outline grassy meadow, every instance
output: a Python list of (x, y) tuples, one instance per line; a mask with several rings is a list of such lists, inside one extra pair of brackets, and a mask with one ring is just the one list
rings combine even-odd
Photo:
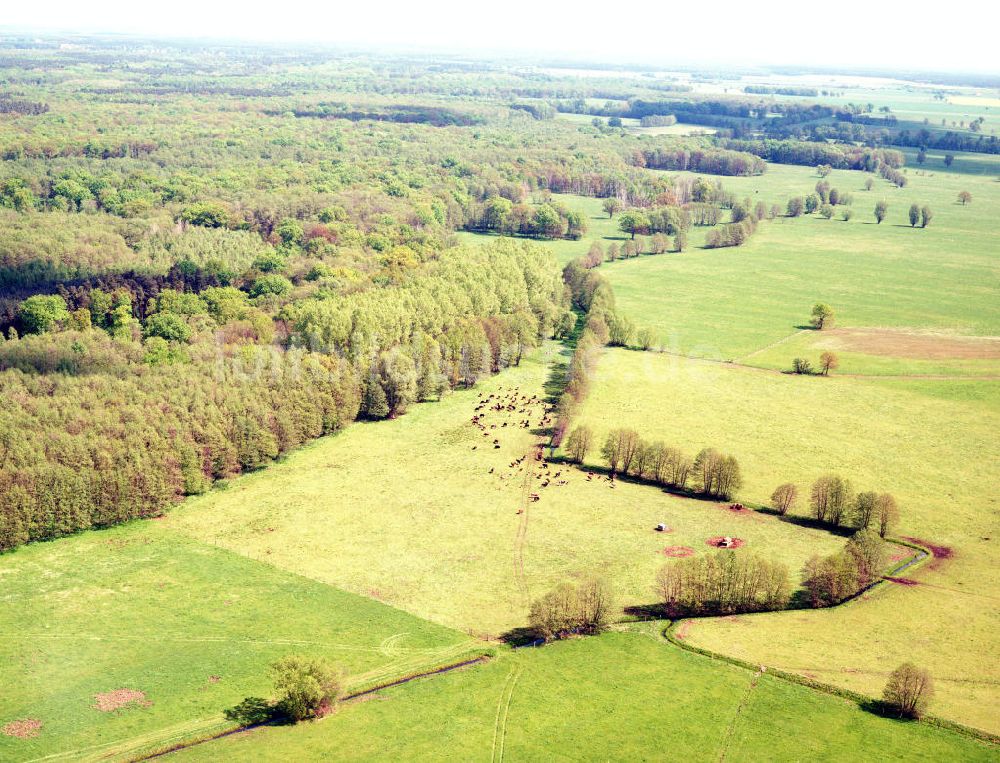
[[(272, 687), (266, 666), (283, 655), (303, 651), (324, 656), (344, 669), (351, 683), (366, 682), (428, 664), (437, 664), (470, 647), (469, 639), (460, 633), (416, 618), (398, 610), (191, 539), (152, 520), (28, 547), (0, 558), (0, 599), (5, 613), (0, 630), (0, 727), (14, 720), (33, 719), (42, 722), (37, 737), (22, 739), (0, 734), (0, 759), (12, 761), (45, 758), (64, 760), (119, 759), (184, 738), (205, 734), (230, 726), (221, 713), (249, 695), (268, 696)], [(98, 710), (97, 695), (121, 689), (142, 692), (145, 696), (120, 709)]]
[[(737, 360), (790, 336), (807, 324), (811, 306), (821, 300), (833, 305), (840, 326), (930, 329), (966, 335), (1000, 335), (1000, 309), (995, 298), (1000, 237), (991, 212), (1000, 208), (1000, 184), (993, 179), (937, 172), (920, 176), (910, 170), (908, 187), (899, 190), (879, 179), (871, 192), (863, 190), (866, 173), (835, 170), (828, 179), (832, 186), (854, 194), (852, 221), (811, 216), (764, 221), (746, 246), (728, 249), (702, 250), (696, 229), (688, 252), (645, 257), (608, 264), (604, 271), (614, 286), (618, 306), (639, 325), (652, 327), (666, 348), (688, 355)], [(783, 208), (789, 196), (810, 194), (819, 178), (811, 168), (769, 164), (767, 174), (754, 178), (723, 178), (725, 189)], [(928, 229), (910, 228), (906, 216), (910, 203), (929, 204), (935, 215)], [(879, 199), (889, 200), (889, 218), (876, 226), (871, 210)], [(973, 193), (973, 203), (964, 207), (955, 200), (963, 188)], [(866, 360), (859, 359), (850, 369), (864, 373)]]
[[(929, 667), (938, 683), (935, 713), (997, 732), (996, 718), (989, 700), (1000, 677), (989, 648), (999, 627), (991, 572), (1000, 560), (993, 537), (998, 504), (994, 489), (1000, 478), (999, 410), (977, 400), (929, 394), (913, 382), (792, 376), (756, 369), (654, 353), (607, 349), (598, 364), (597, 380), (578, 420), (593, 427), (598, 442), (613, 427), (630, 426), (648, 439), (660, 439), (693, 453), (707, 445), (735, 454), (740, 463), (745, 483), (739, 497), (766, 504), (774, 487), (789, 480), (806, 496), (812, 480), (830, 471), (850, 478), (856, 489), (893, 492), (904, 516), (898, 533), (950, 549), (951, 558), (920, 567), (909, 576), (918, 584), (885, 587), (860, 602), (832, 610), (697, 621), (690, 631), (693, 644), (817, 677), (877, 696), (890, 669), (907, 658)], [(997, 399), (997, 383), (971, 380), (960, 384), (980, 387), (981, 396)]]
[(367, 760), (377, 756), (405, 760), (635, 760), (678, 759), (702, 761), (762, 759), (853, 761), (859, 758), (889, 760), (990, 760), (993, 751), (982, 743), (930, 726), (895, 721), (866, 713), (851, 702), (670, 647), (651, 627), (646, 633), (617, 633), (503, 654), (488, 664), (385, 691), (377, 700), (343, 705), (335, 716), (298, 727), (272, 727), (232, 736), (167, 756), (176, 760), (232, 760), (269, 761), (314, 759)]
[[(482, 636), (496, 637), (509, 628), (525, 626), (530, 602), (561, 580), (601, 571), (613, 582), (622, 605), (652, 603), (655, 571), (665, 562), (664, 547), (678, 545), (708, 552), (707, 538), (735, 534), (757, 548), (774, 548), (796, 570), (814, 550), (832, 551), (839, 543), (828, 534), (767, 518), (738, 516), (719, 504), (672, 496), (654, 487), (618, 481), (615, 487), (599, 476), (590, 481), (578, 470), (552, 463), (548, 488), (531, 454), (540, 437), (531, 430), (502, 426), (504, 418), (494, 413), (498, 427), (485, 437), (470, 421), (480, 397), (517, 387), (522, 395), (543, 395), (552, 345), (540, 355), (469, 390), (455, 392), (440, 402), (417, 406), (400, 419), (352, 427), (341, 435), (308, 446), (267, 471), (236, 480), (227, 488), (190, 501), (170, 515), (166, 525), (197, 538), (355, 593), (370, 596), (424, 618)], [(661, 521), (673, 528), (667, 535), (653, 531)], [(524, 470), (508, 466), (526, 454)]]

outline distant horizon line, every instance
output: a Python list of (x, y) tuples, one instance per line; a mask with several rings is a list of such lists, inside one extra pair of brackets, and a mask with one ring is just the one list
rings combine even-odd
[(331, 39), (264, 37), (249, 35), (192, 35), (93, 28), (89, 29), (52, 27), (10, 26), (0, 24), (0, 41), (7, 42), (16, 37), (38, 37), (44, 42), (54, 42), (60, 39), (99, 42), (159, 43), (195, 47), (241, 47), (261, 45), (274, 49), (292, 49), (297, 48), (343, 54), (388, 54), (455, 59), (460, 58), (481, 62), (501, 60), (506, 63), (517, 62), (538, 66), (565, 66), (572, 69), (590, 68), (605, 71), (698, 73), (718, 69), (720, 73), (766, 73), (786, 76), (831, 75), (894, 79), (935, 84), (930, 78), (941, 76), (954, 77), (964, 75), (995, 77), (996, 83), (989, 85), (964, 85), (970, 87), (987, 87), (1000, 89), (1000, 69), (985, 69), (967, 66), (955, 68), (876, 64), (824, 64), (744, 59), (740, 60), (707, 58), (659, 59), (648, 57), (613, 58), (590, 52), (563, 50), (544, 52), (526, 48), (447, 45)]

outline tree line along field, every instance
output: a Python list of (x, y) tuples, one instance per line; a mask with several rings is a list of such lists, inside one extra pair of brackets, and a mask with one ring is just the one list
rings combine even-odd
[[(1000, 424), (995, 406), (929, 395), (907, 382), (793, 376), (665, 354), (607, 349), (598, 363), (595, 383), (578, 419), (591, 427), (598, 442), (614, 427), (632, 427), (648, 440), (661, 439), (690, 453), (710, 445), (737, 456), (745, 481), (740, 497), (768, 505), (772, 489), (784, 482), (795, 482), (804, 496), (796, 512), (806, 514), (809, 484), (825, 473), (849, 477), (856, 490), (886, 490), (897, 496), (903, 514), (898, 535), (916, 537), (941, 548), (941, 557), (905, 576), (901, 583), (881, 588), (857, 602), (821, 612), (787, 612), (696, 621), (688, 633), (692, 643), (754, 662), (767, 663), (869, 694), (877, 693), (893, 663), (903, 656), (930, 666), (938, 682), (937, 714), (995, 732), (997, 727), (989, 699), (1000, 676), (988, 656), (998, 627), (991, 573), (998, 560), (992, 537), (1000, 454), (993, 434)], [(962, 385), (981, 385), (984, 396), (995, 398), (996, 382), (964, 381)]]
[(490, 664), (389, 690), (381, 701), (346, 704), (335, 716), (304, 726), (260, 729), (167, 755), (168, 760), (277, 760), (332, 757), (357, 761), (385, 755), (411, 760), (450, 759), (583, 760), (684, 758), (699, 761), (756, 759), (789, 760), (814, 759), (851, 761), (877, 753), (879, 758), (990, 760), (993, 752), (985, 744), (942, 730), (873, 716), (846, 701), (762, 674), (716, 662), (668, 646), (652, 628), (506, 653)]

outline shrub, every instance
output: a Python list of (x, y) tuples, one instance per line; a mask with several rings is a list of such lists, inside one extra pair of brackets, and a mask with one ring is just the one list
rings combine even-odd
[(278, 707), (283, 714), (295, 721), (322, 716), (328, 712), (342, 694), (342, 680), (339, 673), (324, 659), (299, 655), (289, 655), (275, 662), (271, 668), (274, 678), (275, 689), (279, 695)]

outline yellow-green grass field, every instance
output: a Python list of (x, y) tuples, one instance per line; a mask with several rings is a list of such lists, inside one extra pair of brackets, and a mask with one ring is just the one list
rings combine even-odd
[[(456, 392), (438, 403), (419, 405), (398, 420), (353, 426), (339, 436), (318, 441), (264, 472), (234, 481), (228, 489), (191, 500), (170, 514), (165, 524), (195, 537), (323, 582), (391, 604), (419, 616), (478, 635), (496, 637), (508, 629), (526, 625), (529, 603), (560, 580), (597, 572), (606, 574), (618, 591), (621, 605), (652, 603), (655, 572), (665, 562), (664, 547), (682, 544), (704, 553), (708, 537), (736, 534), (754, 548), (771, 549), (795, 570), (813, 553), (833, 551), (839, 542), (826, 532), (794, 526), (769, 517), (737, 515), (718, 504), (673, 496), (651, 486), (610, 482), (555, 463), (549, 466), (549, 487), (531, 453), (539, 437), (531, 430), (501, 425), (525, 417), (492, 413), (485, 419), (498, 425), (485, 436), (470, 422), (479, 397), (518, 388), (523, 395), (541, 395), (549, 368), (545, 358), (534, 358), (470, 390)], [(654, 532), (660, 521), (674, 529), (670, 534)], [(523, 467), (509, 468), (513, 461), (527, 455)]]
[(320, 759), (355, 760), (387, 759), (404, 760), (671, 760), (714, 761), (723, 760), (985, 760), (995, 759), (995, 751), (984, 743), (929, 725), (900, 722), (867, 713), (852, 702), (686, 652), (667, 644), (651, 628), (645, 633), (617, 633), (503, 654), (489, 664), (416, 682), (384, 692), (376, 701), (344, 704), (334, 716), (306, 725), (258, 729), (172, 754), (167, 759), (202, 761), (228, 760), (273, 761)]
[[(906, 573), (916, 584), (884, 586), (863, 600), (833, 610), (784, 613), (696, 621), (688, 636), (694, 644), (757, 662), (763, 662), (877, 696), (889, 671), (907, 658), (929, 668), (938, 683), (934, 713), (994, 732), (1000, 730), (995, 711), (1000, 675), (995, 658), (1000, 624), (993, 571), (1000, 560), (996, 536), (1000, 474), (1000, 410), (969, 394), (945, 390), (947, 383), (791, 376), (763, 370), (653, 353), (608, 349), (599, 362), (596, 381), (578, 420), (594, 428), (598, 441), (613, 426), (631, 426), (646, 438), (660, 439), (693, 453), (708, 445), (738, 456), (745, 482), (739, 497), (766, 504), (775, 485), (794, 481), (806, 496), (812, 480), (829, 471), (851, 479), (856, 489), (888, 491), (898, 497), (903, 517), (898, 533), (947, 548), (952, 555)], [(949, 384), (980, 387), (982, 397), (997, 399), (997, 382), (963, 381)]]
[[(161, 521), (146, 521), (26, 547), (0, 558), (0, 687), (0, 725), (29, 720), (41, 722), (36, 736), (23, 739), (0, 733), (0, 759), (8, 761), (118, 759), (232, 726), (222, 712), (249, 695), (266, 696), (272, 691), (267, 665), (285, 654), (303, 652), (324, 656), (345, 670), (352, 686), (447, 662), (478, 647), (463, 634), (419, 619), (395, 609), (178, 534)], [(132, 703), (115, 710), (97, 709), (98, 695), (123, 689), (140, 692)]]

